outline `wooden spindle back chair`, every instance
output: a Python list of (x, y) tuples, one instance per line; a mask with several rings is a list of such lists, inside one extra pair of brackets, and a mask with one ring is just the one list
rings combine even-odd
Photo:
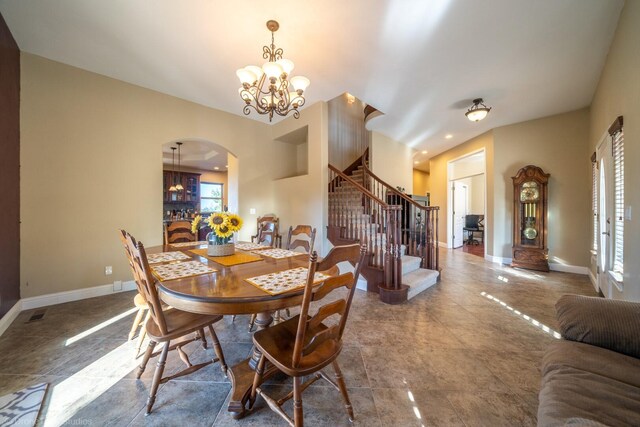
[[(252, 406), (258, 393), (263, 397), (271, 409), (283, 417), (290, 425), (298, 427), (303, 426), (302, 391), (322, 377), (335, 387), (342, 395), (350, 420), (354, 418), (353, 411), (337, 359), (342, 348), (342, 339), (360, 271), (366, 254), (366, 248), (355, 244), (351, 245), (334, 247), (322, 261), (317, 262), (317, 255), (314, 251), (310, 258), (309, 270), (301, 307), (300, 314), (275, 326), (258, 331), (254, 335), (253, 340), (256, 347), (262, 354), (257, 367), (250, 400)], [(278, 400), (272, 398), (264, 393), (259, 387), (263, 380), (265, 364), (267, 360), (284, 373), (293, 377), (293, 392)], [(319, 302), (331, 293), (346, 288), (346, 294), (319, 307), (314, 315), (310, 315), (310, 306), (312, 302)], [(293, 420), (282, 410), (282, 405), (292, 397), (294, 401), (294, 416)], [(340, 274), (337, 264), (345, 261), (350, 262), (354, 267), (354, 271)], [(331, 363), (337, 376), (335, 382), (320, 370)], [(322, 272), (332, 276), (319, 284), (314, 284), (315, 272)], [(339, 318), (329, 324), (324, 323), (335, 316)], [(303, 383), (303, 377), (314, 374), (310, 379)]]
[[(294, 228), (290, 226), (287, 238), (286, 249), (291, 250), (295, 250), (299, 248), (303, 249), (305, 253), (312, 253), (314, 245), (316, 230), (309, 225), (298, 225)], [(307, 238), (302, 238), (304, 236)]]
[[(137, 313), (128, 336), (128, 341), (132, 340), (139, 326), (140, 327), (135, 354), (135, 357), (138, 357), (143, 342), (146, 335), (145, 323), (150, 319), (150, 311), (146, 299), (143, 294), (137, 293), (134, 299), (134, 304), (138, 309)], [(126, 237), (122, 232), (118, 234), (124, 246), (126, 255), (134, 278), (136, 277), (136, 272), (135, 270), (133, 256), (128, 246)], [(143, 317), (146, 311), (146, 316), (143, 322)]]
[[(128, 252), (131, 256), (133, 273), (138, 291), (146, 299), (149, 309), (150, 317), (145, 326), (149, 340), (149, 344), (135, 378), (140, 379), (150, 358), (155, 355), (160, 354), (147, 401), (146, 414), (150, 413), (154, 403), (159, 385), (172, 379), (192, 373), (208, 365), (219, 361), (223, 372), (226, 374), (227, 368), (221, 346), (212, 325), (223, 318), (218, 315), (201, 315), (163, 307), (156, 288), (156, 281), (149, 266), (144, 246), (124, 230), (120, 230)], [(216, 357), (211, 360), (194, 365), (190, 361), (188, 355), (182, 350), (183, 346), (200, 339), (206, 349), (205, 328), (209, 330), (211, 336)], [(179, 353), (180, 359), (185, 363), (186, 368), (167, 377), (162, 377), (169, 350), (175, 350)], [(159, 343), (165, 343), (162, 352), (153, 354), (154, 348)], [(191, 334), (195, 335), (191, 338), (187, 338)]]
[(252, 242), (253, 242), (267, 246), (279, 247), (281, 243), (281, 236), (279, 233), (279, 218), (274, 214), (267, 214), (257, 218), (257, 230), (256, 235), (252, 236)]
[(165, 225), (164, 230), (164, 243), (167, 244), (185, 242), (191, 242), (197, 240), (197, 236), (192, 232), (191, 227), (191, 221), (175, 221)]

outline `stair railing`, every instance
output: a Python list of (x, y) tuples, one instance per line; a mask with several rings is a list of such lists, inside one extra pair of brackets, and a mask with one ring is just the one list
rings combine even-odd
[(384, 269), (384, 286), (389, 289), (400, 289), (402, 276), (400, 218), (401, 206), (389, 204), (372, 193), (366, 188), (332, 165), (328, 165), (329, 171), (329, 202), (328, 225), (340, 228), (341, 238), (349, 240), (357, 240), (367, 245), (369, 256), (369, 266)]
[(390, 185), (374, 174), (363, 161), (362, 167), (364, 175), (364, 187), (376, 198), (389, 204), (398, 205), (402, 208), (399, 214), (399, 243), (406, 246), (406, 255), (421, 257), (421, 267), (439, 271), (438, 218), (439, 206), (424, 206)]

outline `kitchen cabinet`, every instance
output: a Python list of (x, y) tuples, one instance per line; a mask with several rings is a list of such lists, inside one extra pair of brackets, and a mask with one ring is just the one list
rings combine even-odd
[[(163, 173), (163, 201), (166, 203), (190, 203), (195, 204), (199, 203), (200, 193), (199, 195), (200, 179), (200, 174), (184, 172), (179, 173), (165, 170)], [(179, 191), (168, 191), (172, 185), (177, 185), (179, 182), (183, 187), (183, 189)]]

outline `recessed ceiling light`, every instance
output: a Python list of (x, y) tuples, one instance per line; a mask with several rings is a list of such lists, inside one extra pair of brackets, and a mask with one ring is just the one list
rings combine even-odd
[(214, 167), (214, 170), (219, 170), (219, 167), (215, 166), (217, 167)]
[(454, 135), (448, 134), (444, 137), (447, 139), (451, 139), (453, 136)]
[(414, 161), (414, 164), (418, 164), (421, 162), (418, 161)]
[(423, 150), (422, 153), (422, 154), (426, 154), (429, 152), (427, 150)]
[(226, 165), (225, 164), (225, 168), (228, 168), (230, 166)]

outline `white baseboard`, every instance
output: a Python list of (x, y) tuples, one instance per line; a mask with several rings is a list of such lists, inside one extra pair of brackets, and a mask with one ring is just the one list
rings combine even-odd
[(580, 266), (568, 265), (556, 263), (549, 263), (550, 270), (554, 271), (571, 273), (578, 274), (589, 275), (590, 271), (588, 267)]
[(30, 297), (21, 299), (21, 309), (25, 310), (48, 306), (63, 303), (69, 302), (121, 292), (135, 290), (136, 288), (134, 281), (122, 282), (122, 290), (114, 291), (114, 285), (110, 284), (74, 290), (43, 295), (34, 297)]
[(511, 264), (512, 260), (512, 258), (500, 257), (494, 256), (487, 254), (486, 253), (485, 258), (485, 259), (491, 262), (501, 264)]
[(0, 320), (0, 337), (4, 333), (21, 312), (22, 308), (22, 301), (18, 300), (13, 306)]
[[(549, 263), (550, 270), (554, 271), (571, 273), (587, 275), (591, 273), (588, 267), (568, 265), (556, 263)], [(491, 262), (501, 264), (511, 264), (512, 258), (492, 256), (493, 255), (485, 255), (485, 259)]]
[(595, 276), (591, 271), (590, 268), (588, 274), (591, 282), (594, 287), (594, 288), (597, 292), (599, 290), (596, 277)]

